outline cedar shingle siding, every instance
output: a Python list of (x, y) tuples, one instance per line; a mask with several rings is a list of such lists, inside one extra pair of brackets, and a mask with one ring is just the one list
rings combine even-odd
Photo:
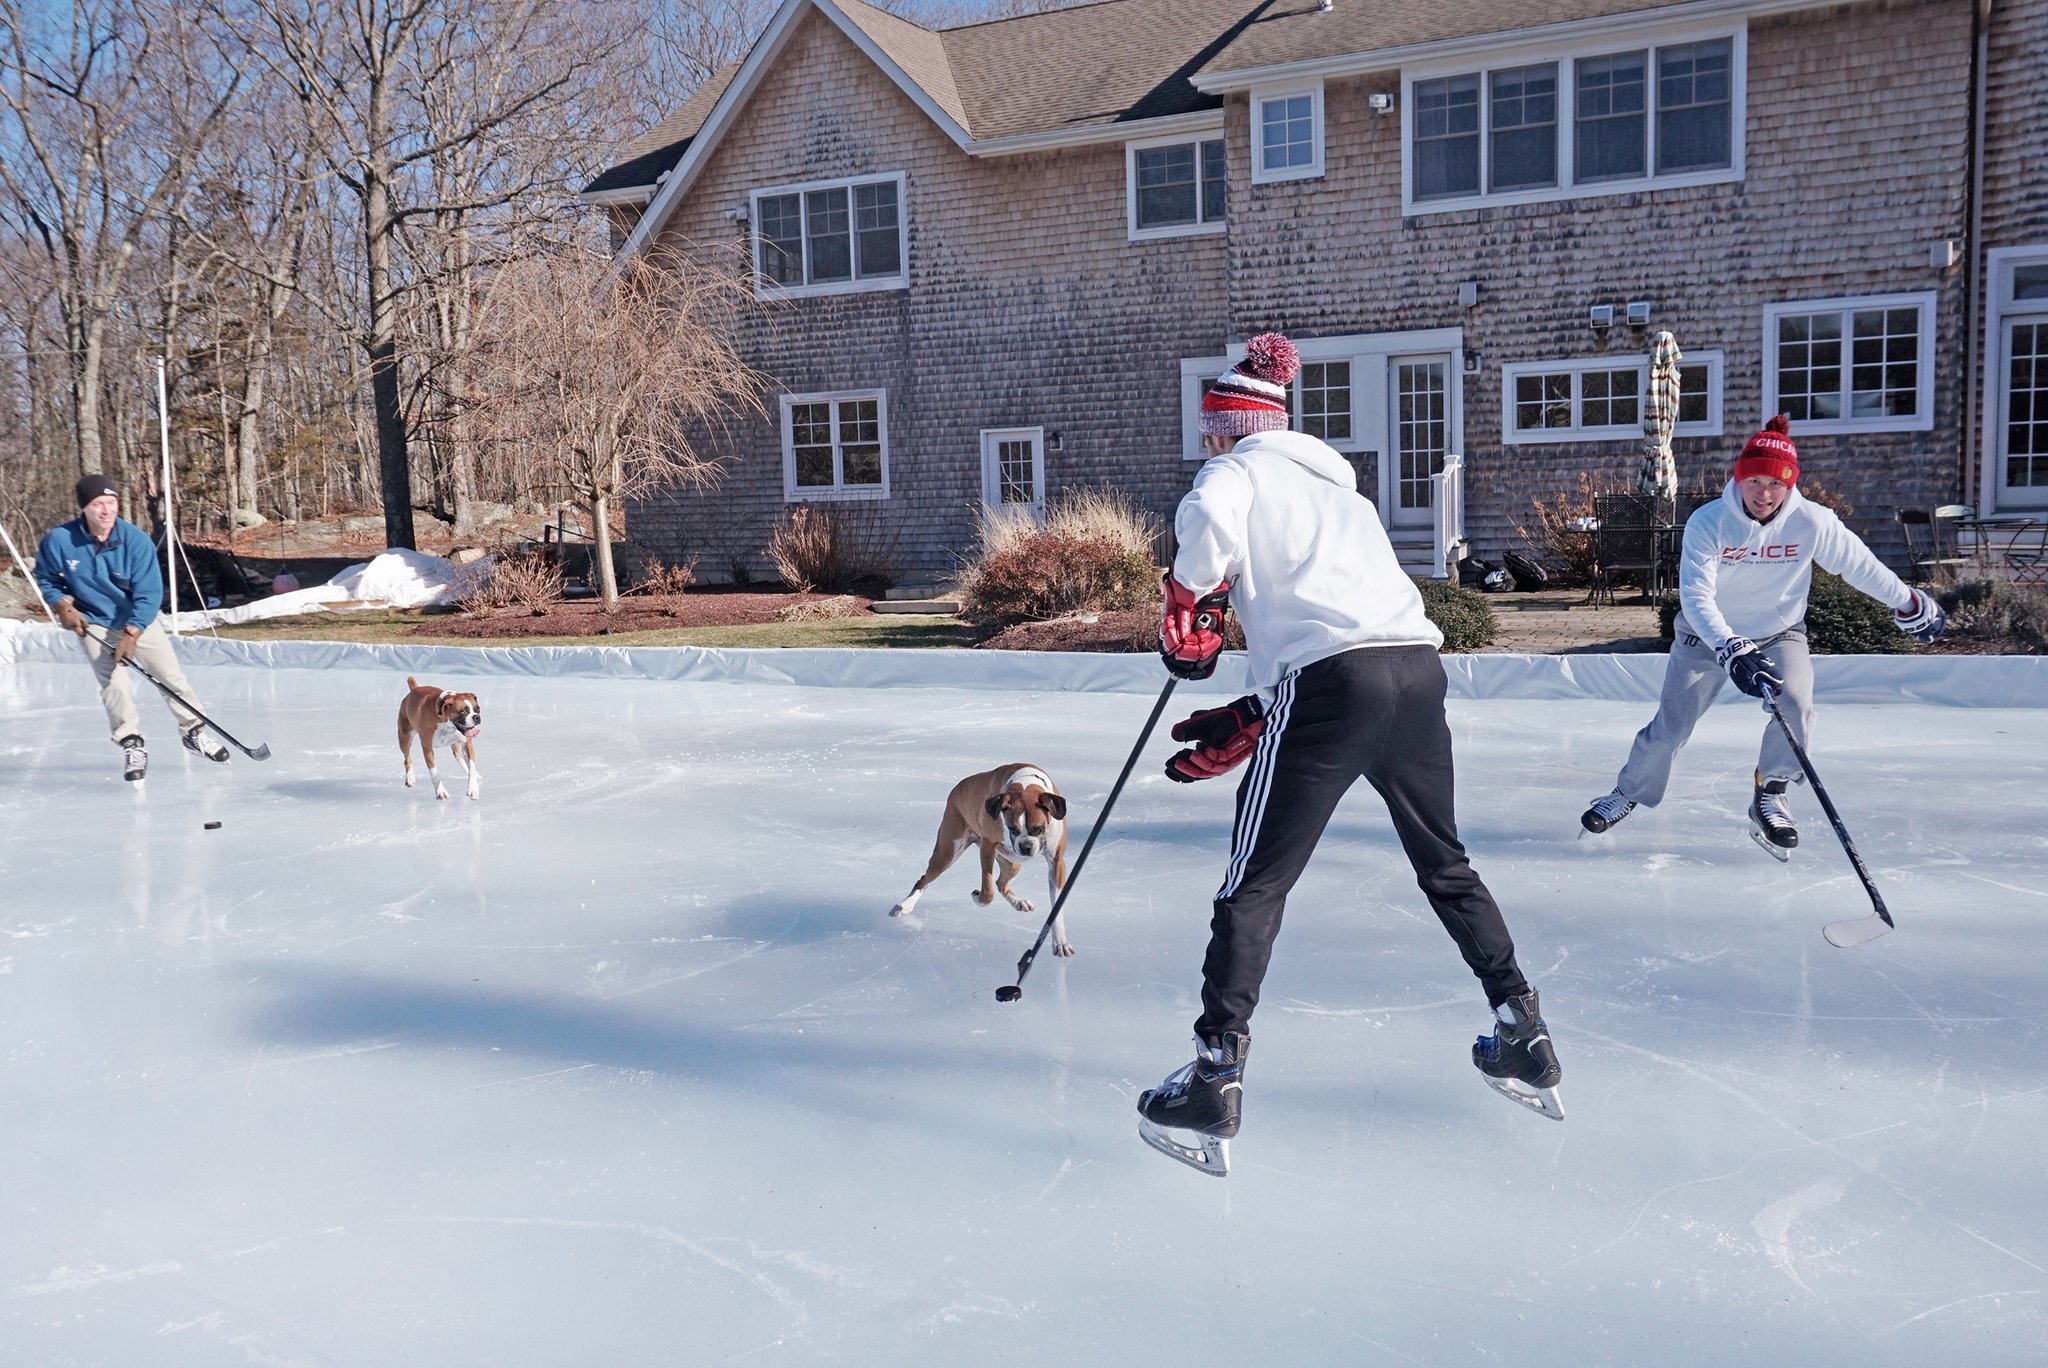
[[(1532, 498), (1573, 486), (1583, 470), (1608, 487), (1628, 484), (1641, 457), (1635, 440), (1509, 446), (1502, 441), (1502, 364), (1640, 355), (1647, 342), (1619, 322), (1603, 341), (1587, 325), (1589, 305), (1644, 300), (1686, 350), (1724, 353), (1723, 435), (1676, 439), (1681, 485), (1719, 482), (1742, 439), (1762, 422), (1763, 307), (1777, 301), (1934, 291), (1935, 418), (1930, 432), (1796, 436), (1808, 477), (1855, 506), (1849, 521), (1895, 560), (1894, 508), (1949, 502), (1961, 491), (1964, 430), (1979, 404), (1966, 376), (1965, 265), (1933, 266), (1930, 247), (1968, 236), (1973, 29), (1968, 0), (1814, 7), (1748, 24), (1746, 158), (1742, 181), (1402, 216), (1401, 127), (1409, 112), (1370, 113), (1367, 95), (1400, 88), (1399, 70), (1332, 78), (1323, 83), (1325, 171), (1318, 179), (1252, 184), (1248, 97), (1222, 99), (1229, 168), (1227, 234), (1128, 242), (1124, 144), (1114, 141), (1006, 156), (970, 156), (828, 18), (809, 9), (661, 227), (664, 242), (739, 242), (732, 212), (759, 188), (865, 174), (903, 173), (910, 288), (768, 303), (744, 322), (743, 351), (787, 393), (886, 389), (890, 499), (865, 506), (885, 519), (905, 578), (942, 576), (972, 544), (983, 428), (1041, 426), (1061, 439), (1046, 455), (1047, 490), (1114, 484), (1165, 518), (1193, 473), (1183, 458), (1180, 363), (1272, 326), (1301, 338), (1458, 328), (1479, 369), (1460, 374), (1467, 536), (1483, 557), (1516, 545)], [(862, 9), (862, 31), (888, 38), (902, 65), (974, 73), (996, 53), (1035, 50), (1010, 23), (1042, 36), (1160, 10), (1209, 22), (1216, 34), (1198, 58), (1175, 58), (1094, 109), (1098, 123), (1123, 102), (1183, 114), (1216, 104), (1189, 86), (1206, 60), (1237, 67), (1312, 56), (1329, 35), (1295, 14), (1265, 33), (1216, 0), (1122, 0), (910, 40)], [(2043, 166), (2048, 0), (2027, 0), (1994, 13), (1983, 214), (1986, 244), (2048, 242)], [(769, 526), (786, 508), (778, 409), (742, 424), (718, 440), (730, 470), (711, 491), (670, 491), (628, 509), (634, 537), (672, 557), (696, 553), (714, 579), (738, 553), (760, 574)], [(679, 158), (709, 110), (701, 98), (693, 119), (672, 120), (631, 150), (639, 176), (664, 138)], [(985, 74), (946, 91), (942, 106), (972, 121), (989, 96)], [(1011, 90), (1002, 135), (1024, 133)], [(639, 211), (611, 207), (621, 241)], [(1479, 282), (1477, 305), (1460, 306), (1464, 281)], [(1595, 2), (1587, 12), (1655, 8)]]

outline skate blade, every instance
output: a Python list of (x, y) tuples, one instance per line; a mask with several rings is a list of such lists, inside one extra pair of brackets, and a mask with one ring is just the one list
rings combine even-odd
[(1148, 1146), (1210, 1176), (1227, 1177), (1229, 1172), (1229, 1140), (1194, 1132), (1187, 1132), (1199, 1143), (1191, 1145), (1177, 1138), (1174, 1133), (1141, 1116), (1139, 1120), (1139, 1135)]
[(1524, 1108), (1558, 1121), (1566, 1119), (1557, 1087), (1537, 1088), (1515, 1079), (1501, 1079), (1482, 1074), (1482, 1078), (1490, 1087)]
[(1823, 937), (1832, 945), (1838, 948), (1852, 948), (1869, 942), (1889, 933), (1893, 928), (1874, 912), (1868, 916), (1840, 921), (1823, 926)]
[(1753, 827), (1749, 830), (1751, 838), (1767, 853), (1781, 863), (1788, 863), (1791, 855), (1790, 849), (1777, 846), (1771, 842), (1761, 829)]

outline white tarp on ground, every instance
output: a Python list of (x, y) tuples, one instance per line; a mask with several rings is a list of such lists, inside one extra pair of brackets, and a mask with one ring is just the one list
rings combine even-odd
[[(954, 688), (1156, 693), (1165, 681), (1163, 666), (1149, 653), (1105, 654), (954, 650), (722, 649), (686, 647), (481, 647), (277, 641), (247, 642), (193, 635), (179, 642), (184, 658), (195, 662), (287, 668), (362, 669), (397, 673), (602, 678), (877, 688), (935, 686)], [(1921, 702), (1946, 706), (2048, 707), (2048, 657), (1908, 656), (1816, 656), (1816, 695), (1831, 701), (1865, 703)], [(1453, 697), (1654, 701), (1659, 695), (1666, 659), (1662, 654), (1563, 655), (1468, 654), (1443, 656)], [(70, 659), (77, 649), (53, 626), (0, 621), (0, 661)], [(1178, 686), (1189, 694), (1234, 694), (1244, 691), (1244, 657), (1229, 652), (1212, 680)], [(1741, 698), (1730, 688), (1723, 702)]]
[(1704, 717), (1667, 800), (1600, 839), (1574, 840), (1581, 805), (1611, 785), (1645, 701), (1454, 701), (1461, 834), (1507, 915), (1559, 1043), (1568, 1120), (1530, 1117), (1482, 1088), (1467, 1058), (1485, 1003), (1415, 885), (1374, 793), (1353, 790), (1291, 899), (1256, 1022), (1235, 1174), (1219, 1183), (1148, 1151), (1134, 1133), (1134, 1097), (1186, 1060), (1210, 905), (1231, 831), (1233, 783), (1171, 784), (1157, 735), (1106, 824), (1067, 909), (1077, 958), (1039, 957), (1017, 1004), (994, 1002), (1044, 915), (971, 903), (971, 856), (931, 887), (914, 927), (886, 914), (925, 866), (947, 790), (961, 775), (1019, 759), (1044, 765), (1070, 797), (1076, 843), (1092, 825), (1159, 687), (1157, 661), (1134, 657), (1126, 692), (1037, 692), (1025, 658), (896, 651), (891, 688), (468, 673), (483, 706), (481, 801), (402, 788), (393, 727), (404, 678), (395, 655), (243, 668), (192, 642), (192, 681), (219, 719), (275, 758), (216, 767), (174, 745), (159, 699), (140, 700), (156, 759), (143, 792), (126, 783), (75, 645), (0, 671), (0, 1365), (381, 1368), (1149, 1364), (1192, 1357), (1245, 1368), (1513, 1365), (1517, 1368), (2018, 1368), (2048, 1344), (2048, 1086), (2047, 728), (2041, 711), (1829, 704), (1818, 720), (1815, 761), (1898, 920), (1897, 933), (1854, 952), (1826, 946), (1818, 927), (1868, 906), (1809, 794), (1793, 795), (1807, 840), (1782, 867), (1752, 846), (1742, 820), (1762, 719), (1750, 704)]
[(328, 610), (332, 604), (351, 608), (413, 608), (434, 605), (460, 596), (465, 586), (488, 565), (490, 557), (460, 567), (442, 557), (403, 548), (391, 548), (366, 562), (346, 567), (324, 585), (313, 586), (231, 608), (182, 612), (169, 619), (168, 625), (182, 632), (202, 631), (207, 628)]

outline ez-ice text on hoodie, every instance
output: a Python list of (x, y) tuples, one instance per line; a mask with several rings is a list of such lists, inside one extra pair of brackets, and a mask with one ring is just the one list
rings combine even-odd
[(1177, 581), (1199, 594), (1226, 582), (1248, 646), (1250, 686), (1268, 690), (1292, 671), (1360, 646), (1442, 645), (1442, 635), (1426, 616), (1416, 587), (1401, 569), (1374, 504), (1357, 492), (1354, 471), (1340, 454), (1316, 438), (1288, 431), (1265, 431), (1243, 437), (1228, 453), (1208, 459), (1179, 505), (1174, 523), (1179, 545), (1172, 569)]
[(1699, 509), (1688, 520), (1683, 533), (1679, 594), (1683, 617), (1680, 630), (1689, 630), (1716, 650), (1736, 636), (1762, 641), (1803, 623), (1814, 566), (1839, 575), (1857, 590), (1898, 610), (1910, 606), (1913, 592), (1844, 525), (1833, 511), (1805, 500), (1794, 486), (1769, 522), (1758, 522), (1744, 505), (1737, 482), (1730, 480), (1720, 499)]
[(68, 594), (86, 619), (115, 632), (130, 624), (145, 630), (158, 615), (163, 596), (163, 583), (154, 545), (148, 535), (129, 521), (116, 518), (104, 543), (94, 540), (81, 517), (53, 528), (41, 541), (35, 563), (35, 577), (47, 603), (53, 605)]

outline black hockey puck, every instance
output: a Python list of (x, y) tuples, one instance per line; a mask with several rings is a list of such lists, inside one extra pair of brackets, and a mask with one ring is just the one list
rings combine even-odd
[(206, 830), (214, 830), (219, 829), (223, 826), (219, 820), (209, 821), (204, 824)]
[(995, 996), (999, 1002), (1013, 1002), (1021, 998), (1021, 987), (1016, 985), (1006, 985), (996, 989)]

